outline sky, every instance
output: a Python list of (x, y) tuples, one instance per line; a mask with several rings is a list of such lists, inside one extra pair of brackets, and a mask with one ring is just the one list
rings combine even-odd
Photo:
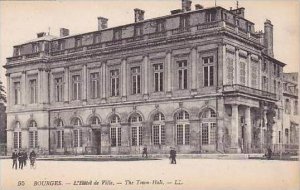
[[(14, 46), (30, 40), (36, 38), (36, 33), (41, 32), (50, 32), (51, 35), (59, 36), (59, 28), (69, 28), (71, 34), (78, 34), (97, 30), (97, 17), (101, 16), (109, 19), (108, 26), (111, 27), (130, 23), (134, 22), (134, 8), (139, 8), (145, 10), (145, 19), (158, 17), (170, 14), (170, 10), (181, 8), (181, 0), (100, 0), (96, 1), (6, 1), (0, 1), (0, 79), (6, 84), (5, 70), (2, 66), (6, 63), (6, 58), (12, 56)], [(263, 30), (263, 24), (266, 19), (270, 19), (274, 27), (274, 52), (275, 58), (287, 64), (284, 69), (285, 72), (294, 72), (299, 70), (300, 52), (300, 1), (296, 0), (239, 0), (239, 6), (245, 8), (245, 18), (255, 23), (255, 31)], [(216, 0), (217, 5), (227, 9), (236, 7), (236, 1), (230, 0), (223, 1)], [(206, 7), (211, 7), (215, 5), (215, 0), (192, 0), (192, 10), (195, 4), (200, 4)]]

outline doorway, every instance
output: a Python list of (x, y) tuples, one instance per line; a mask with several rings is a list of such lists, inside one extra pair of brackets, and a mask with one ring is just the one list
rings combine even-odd
[(93, 130), (94, 136), (94, 140), (93, 144), (95, 151), (96, 154), (99, 155), (101, 154), (101, 133), (100, 129), (96, 129), (98, 130)]

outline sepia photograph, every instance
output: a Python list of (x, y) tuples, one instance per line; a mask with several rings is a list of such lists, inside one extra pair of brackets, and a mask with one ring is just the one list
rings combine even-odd
[(202, 190), (300, 190), (299, 139), (299, 118), (298, 90), (300, 58), (300, 1), (296, 0), (125, 0), (102, 0), (86, 1), (47, 0), (43, 1), (0, 1), (0, 190)]

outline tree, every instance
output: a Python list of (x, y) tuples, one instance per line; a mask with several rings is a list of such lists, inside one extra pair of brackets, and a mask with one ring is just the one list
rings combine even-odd
[(0, 100), (1, 100), (6, 103), (7, 101), (6, 97), (6, 93), (4, 89), (4, 86), (2, 81), (0, 81)]

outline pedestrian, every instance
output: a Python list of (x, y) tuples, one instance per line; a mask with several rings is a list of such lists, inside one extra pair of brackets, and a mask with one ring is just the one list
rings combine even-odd
[(31, 168), (35, 168), (36, 152), (35, 154), (34, 150), (32, 150), (32, 153), (31, 151), (29, 156), (30, 162), (30, 166)]
[(270, 147), (268, 147), (267, 150), (267, 159), (270, 160), (272, 156), (272, 151)]
[(19, 165), (19, 169), (23, 169), (23, 152), (21, 151), (19, 151), (18, 156)]
[(170, 154), (171, 164), (176, 164), (176, 150), (175, 149), (171, 147)]
[(147, 149), (147, 148), (148, 147), (144, 146), (142, 154), (142, 157), (146, 156), (144, 157), (148, 158)]
[(26, 166), (28, 158), (28, 155), (26, 151), (24, 153), (24, 158), (23, 163), (24, 161), (24, 168)]
[(12, 168), (17, 170), (17, 166), (18, 154), (16, 149), (12, 154), (13, 163)]

